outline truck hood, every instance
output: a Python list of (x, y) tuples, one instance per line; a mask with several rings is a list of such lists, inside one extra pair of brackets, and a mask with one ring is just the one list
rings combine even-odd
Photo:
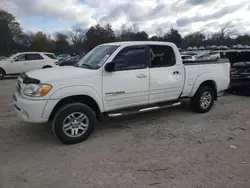
[(60, 80), (74, 79), (77, 78), (87, 77), (91, 75), (93, 75), (92, 74), (94, 70), (87, 69), (74, 67), (72, 66), (64, 66), (66, 67), (50, 68), (44, 69), (28, 72), (26, 74), (28, 77), (33, 78), (40, 80), (40, 82), (45, 83), (54, 82)]

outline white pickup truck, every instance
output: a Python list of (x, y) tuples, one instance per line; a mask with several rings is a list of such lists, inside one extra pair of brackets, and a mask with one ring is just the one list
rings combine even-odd
[(19, 76), (16, 86), (17, 89), (13, 97), (17, 115), (24, 121), (36, 123), (52, 122), (52, 129), (56, 137), (62, 142), (66, 144), (74, 144), (85, 140), (93, 131), (96, 123), (103, 115), (116, 116), (179, 105), (182, 98), (190, 98), (192, 108), (195, 112), (202, 113), (209, 111), (217, 97), (217, 93), (228, 88), (230, 80), (230, 65), (228, 61), (206, 62), (190, 62), (184, 65), (177, 47), (173, 43), (163, 42), (149, 42), (119, 42), (100, 45), (95, 48), (91, 51), (79, 62), (77, 67), (64, 67), (33, 71)]

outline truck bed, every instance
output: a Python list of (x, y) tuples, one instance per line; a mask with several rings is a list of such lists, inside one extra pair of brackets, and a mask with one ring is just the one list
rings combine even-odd
[(216, 83), (217, 83), (216, 87), (218, 92), (221, 91), (225, 90), (228, 88), (230, 75), (230, 64), (228, 59), (222, 59), (218, 61), (205, 61), (187, 62), (183, 62), (185, 70), (185, 80), (183, 92), (181, 97), (191, 97), (194, 95), (194, 91), (196, 91), (201, 83), (202, 77), (206, 77), (208, 81), (210, 79)]

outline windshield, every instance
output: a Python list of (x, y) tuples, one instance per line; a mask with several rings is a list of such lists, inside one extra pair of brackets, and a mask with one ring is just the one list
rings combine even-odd
[(98, 46), (92, 50), (85, 56), (79, 61), (78, 66), (79, 67), (81, 67), (91, 69), (99, 69), (105, 62), (119, 46), (109, 45), (104, 45), (102, 46)]

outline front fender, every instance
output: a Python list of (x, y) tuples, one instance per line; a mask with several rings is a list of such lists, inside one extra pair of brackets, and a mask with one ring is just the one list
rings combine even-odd
[(67, 97), (78, 95), (86, 95), (94, 99), (98, 105), (101, 112), (103, 112), (104, 108), (103, 107), (103, 102), (102, 102), (100, 94), (93, 88), (88, 86), (66, 86), (68, 87), (64, 87), (57, 90), (50, 96), (49, 100), (56, 100), (60, 99), (60, 100)]
[(215, 82), (216, 85), (215, 77), (216, 78), (214, 74), (211, 72), (206, 72), (204, 73), (200, 73), (202, 74), (198, 75), (195, 81), (192, 89), (190, 95), (189, 93), (189, 97), (193, 97), (202, 83), (206, 81), (210, 81), (210, 80)]

